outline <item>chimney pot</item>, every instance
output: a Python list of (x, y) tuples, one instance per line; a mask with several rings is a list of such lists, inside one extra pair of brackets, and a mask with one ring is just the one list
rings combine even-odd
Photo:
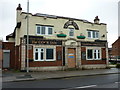
[(100, 20), (97, 15), (94, 20), (94, 23), (100, 24), (99, 23)]
[(18, 6), (16, 10), (22, 10), (21, 5), (22, 4), (18, 4)]

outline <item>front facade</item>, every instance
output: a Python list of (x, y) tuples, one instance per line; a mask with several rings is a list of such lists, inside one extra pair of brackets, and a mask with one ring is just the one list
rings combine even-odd
[[(20, 12), (22, 11), (22, 9), (19, 3), (19, 5), (17, 8), (17, 24), (13, 33), (7, 36), (6, 37), (9, 42), (15, 42), (15, 60), (17, 68), (21, 70), (26, 70), (26, 59), (27, 55), (26, 52), (27, 34), (27, 30), (29, 27), (29, 57), (29, 69), (32, 70), (38, 71), (53, 70), (63, 70), (69, 68), (91, 69), (94, 68), (106, 68), (108, 63), (108, 54), (107, 37), (106, 24), (102, 23), (99, 23), (99, 19), (97, 15), (94, 20), (94, 23), (90, 22), (86, 20), (58, 16), (38, 13), (34, 15), (30, 13), (28, 14), (24, 12)], [(29, 20), (28, 28), (27, 27), (27, 20)]]

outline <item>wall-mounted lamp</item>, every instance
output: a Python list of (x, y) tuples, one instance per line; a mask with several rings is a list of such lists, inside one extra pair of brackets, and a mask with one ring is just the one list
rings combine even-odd
[(104, 33), (102, 36), (103, 37), (105, 37)]
[(47, 16), (44, 16), (44, 19), (47, 19)]

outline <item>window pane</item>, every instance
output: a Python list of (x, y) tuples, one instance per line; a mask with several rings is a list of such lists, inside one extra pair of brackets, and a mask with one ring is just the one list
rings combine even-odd
[(93, 31), (93, 38), (97, 38), (95, 36), (95, 31)]
[(37, 34), (40, 34), (40, 27), (37, 27)]
[(35, 60), (38, 60), (38, 52), (35, 52)]
[(38, 51), (38, 49), (35, 50)]
[(74, 36), (74, 30), (72, 29), (70, 29), (69, 34), (69, 36)]
[(43, 55), (44, 55), (42, 51), (41, 53), (41, 60), (43, 60)]
[(100, 50), (98, 50), (98, 59), (100, 59)]
[(52, 28), (50, 26), (48, 29), (48, 34), (52, 34)]
[(94, 50), (94, 59), (97, 59), (97, 50)]
[(98, 32), (96, 32), (96, 38), (98, 38)]
[(87, 57), (88, 59), (92, 59), (93, 57), (92, 53), (93, 55), (93, 53), (92, 49), (88, 49), (87, 52)]
[(42, 26), (41, 29), (41, 34), (45, 34), (45, 26)]
[(100, 59), (100, 50), (94, 50), (94, 59)]
[(40, 50), (43, 51), (43, 49)]
[(91, 37), (91, 33), (92, 32), (88, 31), (88, 37)]
[(54, 54), (53, 50), (54, 49), (46, 49), (46, 59), (53, 59), (53, 52)]
[(70, 31), (69, 36), (75, 36), (72, 34), (74, 33)]

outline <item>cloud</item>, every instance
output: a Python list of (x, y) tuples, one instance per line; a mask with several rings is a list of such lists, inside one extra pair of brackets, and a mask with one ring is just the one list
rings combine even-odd
[[(117, 10), (118, 6), (117, 8), (118, 2), (120, 0), (29, 0), (30, 4), (30, 13), (34, 13), (32, 14), (39, 13), (51, 14), (54, 15), (63, 16), (76, 18), (85, 19), (91, 21), (92, 23), (94, 18), (97, 14), (99, 16), (100, 20), (100, 22), (105, 23), (107, 23), (107, 31), (109, 32), (108, 35), (108, 41), (110, 42), (109, 44), (116, 40), (118, 27), (117, 24), (118, 17)], [(2, 12), (2, 14), (0, 14), (0, 33), (0, 37), (4, 37), (4, 41), (5, 40), (5, 36), (13, 32), (14, 28), (16, 24), (16, 8), (20, 2), (23, 10), (21, 11), (26, 12), (27, 10), (27, 0), (0, 0), (0, 12)], [(111, 39), (111, 36), (116, 37)]]

